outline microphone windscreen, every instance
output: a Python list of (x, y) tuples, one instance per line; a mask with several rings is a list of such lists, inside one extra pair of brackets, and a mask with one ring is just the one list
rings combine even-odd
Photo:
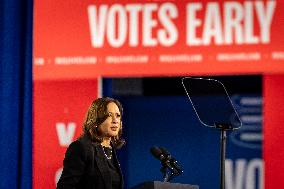
[(160, 159), (160, 157), (162, 154), (161, 150), (157, 147), (156, 146), (152, 146), (154, 147), (151, 147), (150, 151), (152, 155), (156, 158)]

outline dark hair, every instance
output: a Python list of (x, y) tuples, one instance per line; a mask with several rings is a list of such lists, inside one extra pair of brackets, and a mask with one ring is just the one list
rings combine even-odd
[[(120, 102), (117, 100), (112, 98), (106, 97), (102, 98), (99, 98), (93, 101), (88, 110), (86, 114), (86, 116), (85, 120), (83, 124), (83, 135), (85, 135), (89, 137), (93, 142), (100, 143), (103, 141), (103, 137), (99, 135), (98, 129), (97, 127), (101, 124), (108, 118), (109, 114), (107, 110), (107, 105), (112, 102), (116, 104), (118, 107), (121, 115), (122, 117), (123, 111), (122, 106)], [(122, 147), (125, 143), (125, 140), (121, 138), (122, 132), (122, 121), (119, 122), (121, 126), (117, 136), (116, 137), (112, 137), (111, 140), (113, 146), (118, 149)]]

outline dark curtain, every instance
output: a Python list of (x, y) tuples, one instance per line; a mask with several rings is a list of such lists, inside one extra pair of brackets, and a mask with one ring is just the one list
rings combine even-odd
[(14, 189), (16, 188), (27, 189), (32, 188), (32, 26), (33, 0), (2, 0), (0, 4), (0, 91), (0, 176), (0, 189)]

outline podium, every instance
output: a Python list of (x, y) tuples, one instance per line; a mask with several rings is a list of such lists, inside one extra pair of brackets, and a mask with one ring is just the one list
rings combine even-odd
[(199, 189), (199, 186), (195, 185), (186, 184), (174, 183), (165, 182), (155, 181), (148, 181), (150, 182), (145, 182), (137, 185), (133, 187), (130, 188), (133, 189)]

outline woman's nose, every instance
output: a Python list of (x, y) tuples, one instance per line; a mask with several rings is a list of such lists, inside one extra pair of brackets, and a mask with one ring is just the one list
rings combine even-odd
[(119, 118), (115, 116), (112, 116), (112, 122), (117, 123), (119, 120)]

